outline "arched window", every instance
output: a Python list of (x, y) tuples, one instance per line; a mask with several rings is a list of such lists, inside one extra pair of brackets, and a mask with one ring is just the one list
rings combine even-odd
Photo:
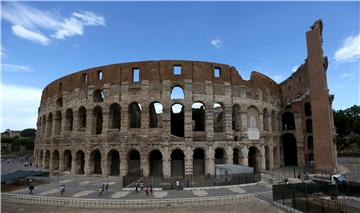
[(269, 114), (267, 109), (265, 108), (263, 111), (263, 127), (264, 131), (269, 131)]
[(62, 115), (60, 111), (57, 111), (55, 115), (55, 134), (59, 135), (61, 132), (62, 119)]
[(241, 114), (240, 110), (241, 108), (239, 104), (234, 104), (232, 108), (232, 129), (236, 131), (239, 131), (241, 127)]
[(116, 129), (120, 130), (121, 114), (121, 109), (119, 104), (118, 104), (115, 103), (110, 106), (110, 118), (109, 122), (110, 126), (110, 129)]
[(271, 127), (273, 132), (277, 131), (278, 128), (277, 127), (278, 122), (277, 117), (277, 113), (273, 110), (272, 109), (271, 116)]
[(173, 104), (171, 108), (171, 134), (180, 137), (184, 137), (184, 107), (180, 104)]
[(52, 135), (52, 131), (53, 117), (52, 113), (50, 113), (48, 117), (48, 120), (47, 125), (48, 123), (47, 128), (47, 136), (51, 136)]
[(171, 99), (184, 99), (185, 97), (184, 92), (182, 88), (183, 87), (178, 86), (174, 86), (172, 89), (171, 94)]
[(94, 108), (93, 113), (93, 122), (94, 130), (95, 134), (100, 134), (102, 133), (103, 117), (102, 112), (102, 108), (98, 106)]
[(73, 131), (73, 110), (71, 109), (67, 109), (66, 112), (66, 123), (65, 127), (66, 131)]
[(63, 99), (64, 98), (60, 97), (56, 100), (56, 106), (60, 108), (61, 107), (63, 107)]
[(203, 103), (199, 102), (196, 102), (192, 104), (192, 115), (193, 127), (193, 131), (205, 131), (205, 107)]
[(129, 114), (129, 128), (141, 128), (141, 106), (140, 104), (136, 102), (132, 102), (129, 106), (128, 112)]
[(308, 102), (304, 104), (305, 114), (305, 116), (311, 116), (312, 114), (311, 108), (311, 104)]
[(283, 130), (295, 130), (295, 123), (294, 114), (290, 112), (285, 112), (282, 116), (282, 120)]
[(79, 108), (78, 112), (78, 116), (79, 128), (83, 130), (85, 127), (86, 129), (86, 108), (82, 106), (82, 107)]
[(307, 141), (308, 146), (308, 150), (313, 150), (313, 137), (312, 136), (308, 136)]
[(306, 132), (311, 133), (312, 131), (312, 120), (311, 119), (307, 119), (306, 122)]
[(224, 131), (225, 127), (225, 108), (223, 104), (221, 103), (215, 103), (213, 107), (214, 107), (214, 132), (220, 132)]
[(149, 105), (149, 127), (152, 128), (160, 128), (162, 127), (162, 123), (163, 107), (159, 102), (154, 102)]
[(104, 100), (104, 95), (102, 90), (100, 89), (96, 89), (93, 94), (93, 102), (103, 102)]

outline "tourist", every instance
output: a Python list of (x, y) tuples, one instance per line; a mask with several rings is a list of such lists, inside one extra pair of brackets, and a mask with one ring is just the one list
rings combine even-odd
[(144, 184), (142, 180), (140, 183), (140, 188), (142, 192), (144, 188)]
[(99, 187), (98, 190), (98, 197), (102, 197), (103, 189), (104, 191), (103, 187)]
[(60, 187), (60, 191), (61, 195), (63, 195), (65, 191), (65, 186), (63, 183)]
[(35, 186), (31, 185), (29, 187), (29, 194), (32, 195), (33, 193), (34, 187)]
[(176, 184), (177, 190), (180, 190), (180, 181), (178, 180), (176, 180)]
[(109, 186), (108, 182), (105, 186), (105, 191), (107, 191)]
[(150, 194), (153, 194), (153, 187), (154, 186), (150, 185), (150, 190), (149, 188)]
[(146, 196), (148, 197), (149, 195), (149, 190), (148, 186), (146, 186), (144, 191), (145, 191)]
[(137, 181), (135, 184), (135, 191), (133, 192), (138, 193), (138, 189), (139, 185)]

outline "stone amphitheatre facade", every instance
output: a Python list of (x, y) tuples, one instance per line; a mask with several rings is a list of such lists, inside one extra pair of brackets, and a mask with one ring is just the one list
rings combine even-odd
[(327, 61), (322, 52), (322, 22), (317, 20), (306, 34), (308, 55), (304, 63), (286, 80), (279, 84), (259, 72), (252, 72), (249, 80), (242, 79), (235, 67), (223, 64), (208, 62), (173, 60), (150, 61), (116, 64), (93, 68), (74, 73), (56, 80), (48, 85), (43, 91), (39, 111), (34, 156), (38, 166), (54, 172), (68, 172), (87, 175), (100, 174), (104, 176), (122, 176), (130, 174), (140, 174), (144, 176), (161, 176), (165, 177), (214, 174), (215, 164), (231, 163), (255, 167), (261, 170), (270, 170), (289, 165), (308, 166), (314, 165), (316, 170), (332, 171), (336, 170), (336, 152), (331, 102), (333, 97), (328, 92), (326, 80)]

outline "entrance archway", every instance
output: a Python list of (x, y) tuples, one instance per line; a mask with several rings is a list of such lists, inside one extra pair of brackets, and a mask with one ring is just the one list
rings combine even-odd
[(179, 176), (183, 177), (185, 173), (184, 155), (183, 151), (179, 149), (177, 149), (173, 151), (171, 155), (171, 176), (174, 177), (179, 177)]
[(65, 150), (64, 153), (63, 163), (64, 167), (63, 166), (64, 170), (65, 171), (71, 171), (72, 163), (72, 158), (71, 151), (69, 150)]
[(83, 151), (79, 150), (78, 152), (77, 150), (76, 157), (76, 171), (75, 169), (76, 174), (84, 174), (85, 159), (85, 155)]
[(45, 160), (44, 169), (49, 169), (50, 161), (50, 152), (48, 149), (45, 153)]
[(215, 154), (214, 156), (215, 160), (215, 164), (225, 164), (226, 155), (224, 150), (222, 148), (218, 148), (215, 150)]
[(249, 149), (248, 156), (248, 165), (249, 167), (253, 167), (255, 171), (257, 167), (257, 152), (255, 147), (253, 146), (252, 145)]
[(205, 155), (204, 150), (200, 148), (196, 148), (193, 153), (193, 175), (205, 175)]
[(108, 154), (108, 167), (109, 175), (114, 176), (119, 176), (120, 174), (120, 159), (119, 152), (116, 150), (110, 150)]
[(162, 166), (163, 157), (160, 151), (158, 150), (152, 150), (150, 153), (149, 157), (150, 169), (150, 176), (162, 176), (163, 174), (163, 164)]
[(239, 164), (239, 149), (238, 148), (234, 148), (233, 151), (233, 164)]
[(128, 174), (135, 175), (139, 175), (140, 173), (140, 155), (138, 151), (136, 150), (130, 150), (128, 154)]
[(53, 162), (52, 164), (53, 168), (51, 169), (55, 170), (58, 170), (59, 168), (59, 153), (56, 149), (53, 153), (52, 162)]
[(99, 150), (96, 150), (92, 151), (90, 155), (91, 161), (93, 168), (93, 174), (102, 174), (101, 164), (101, 160), (102, 158), (101, 154)]
[(296, 166), (297, 164), (297, 152), (296, 139), (294, 135), (289, 133), (282, 135), (282, 143), (284, 159), (284, 165), (287, 166)]

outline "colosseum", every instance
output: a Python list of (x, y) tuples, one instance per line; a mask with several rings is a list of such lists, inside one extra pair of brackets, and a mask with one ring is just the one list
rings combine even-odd
[(43, 91), (40, 106), (38, 111), (37, 134), (34, 153), (35, 161), (39, 167), (58, 173), (67, 172), (73, 174), (113, 176), (122, 176), (141, 173), (143, 177), (154, 176), (169, 177), (214, 174), (215, 164), (236, 164), (248, 166), (263, 170), (269, 170), (291, 165), (304, 166), (314, 166), (315, 170), (332, 171), (336, 170), (336, 160), (335, 133), (332, 114), (332, 105), (333, 96), (329, 94), (326, 77), (327, 59), (323, 54), (322, 45), (322, 23), (320, 19), (314, 23), (306, 33), (307, 49), (307, 59), (288, 79), (279, 84), (263, 74), (253, 71), (249, 80), (244, 80), (234, 66), (210, 62), (171, 60), (147, 61), (115, 64), (92, 68), (65, 76), (47, 85)]

